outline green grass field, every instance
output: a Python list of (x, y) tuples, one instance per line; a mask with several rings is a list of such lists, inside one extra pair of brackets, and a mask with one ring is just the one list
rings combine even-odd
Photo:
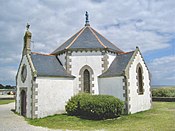
[(118, 131), (175, 131), (175, 102), (153, 102), (153, 108), (150, 110), (130, 115), (121, 116), (121, 117), (116, 119), (106, 120), (97, 121), (81, 119), (73, 116), (61, 115), (56, 115), (40, 119), (36, 119), (32, 120), (33, 119), (27, 119), (28, 123), (29, 123), (36, 126), (41, 126), (55, 129), (59, 129), (80, 130), (97, 130)]
[(159, 88), (152, 88), (152, 96), (155, 97), (175, 97), (175, 87), (163, 87)]
[(14, 102), (14, 100), (0, 100), (0, 105), (12, 103), (10, 102)]

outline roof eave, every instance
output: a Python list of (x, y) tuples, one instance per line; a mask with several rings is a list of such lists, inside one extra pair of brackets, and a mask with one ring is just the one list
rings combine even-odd
[(59, 76), (47, 75), (39, 75), (36, 77), (47, 77), (60, 78), (76, 78), (76, 77), (71, 75), (69, 76)]
[(51, 55), (56, 55), (63, 54), (68, 51), (105, 51), (103, 50), (108, 51), (118, 54), (123, 53), (122, 51), (118, 51), (114, 49), (108, 48), (70, 48), (68, 49), (64, 49), (54, 53), (51, 53)]
[(98, 76), (98, 78), (104, 78), (113, 77), (117, 77), (124, 76), (123, 72), (122, 74), (109, 75), (104, 76), (106, 75), (102, 76), (104, 75), (100, 76), (102, 75)]

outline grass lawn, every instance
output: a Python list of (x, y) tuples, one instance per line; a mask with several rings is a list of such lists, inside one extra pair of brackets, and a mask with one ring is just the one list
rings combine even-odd
[(16, 100), (0, 100), (0, 105), (7, 104), (8, 104), (15, 101)]
[(121, 117), (117, 119), (105, 120), (97, 121), (81, 119), (73, 116), (61, 115), (55, 115), (40, 119), (36, 119), (32, 120), (33, 119), (27, 119), (28, 123), (29, 123), (36, 126), (41, 126), (55, 129), (59, 129), (80, 130), (97, 130), (118, 131), (175, 131), (175, 102), (153, 102), (153, 108), (150, 110), (130, 115), (122, 116)]

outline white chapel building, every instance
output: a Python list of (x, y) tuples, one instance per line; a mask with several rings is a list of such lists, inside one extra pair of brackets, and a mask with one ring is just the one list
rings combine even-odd
[(103, 94), (112, 95), (124, 101), (125, 105), (125, 113), (130, 114), (150, 109), (152, 101), (150, 87), (150, 77), (148, 68), (138, 47), (134, 51), (128, 52), (124, 52), (91, 27), (88, 20), (88, 16), (86, 13), (86, 25), (50, 54), (45, 54), (35, 53), (31, 51), (30, 46), (32, 34), (29, 30), (29, 25), (27, 25), (27, 30), (24, 37), (24, 44), (21, 61), (19, 67), (16, 77), (16, 88), (17, 86), (15, 111), (28, 118), (42, 118), (47, 116), (66, 112), (65, 111), (65, 106), (67, 101), (73, 96), (80, 92), (84, 92), (92, 94)]

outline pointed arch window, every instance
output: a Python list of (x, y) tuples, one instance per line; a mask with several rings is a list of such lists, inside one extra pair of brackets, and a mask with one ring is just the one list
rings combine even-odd
[(83, 74), (84, 86), (84, 92), (89, 93), (90, 93), (90, 73), (86, 68)]
[(79, 77), (80, 75), (79, 79), (80, 83), (79, 85), (79, 89), (81, 92), (92, 93), (93, 95), (94, 91), (94, 83), (93, 85), (94, 77), (94, 73), (92, 69), (89, 65), (86, 65), (82, 67), (79, 72)]
[(144, 91), (143, 84), (144, 86), (143, 79), (143, 70), (141, 64), (138, 64), (137, 69), (137, 78), (138, 92), (139, 96), (140, 95), (144, 93)]

